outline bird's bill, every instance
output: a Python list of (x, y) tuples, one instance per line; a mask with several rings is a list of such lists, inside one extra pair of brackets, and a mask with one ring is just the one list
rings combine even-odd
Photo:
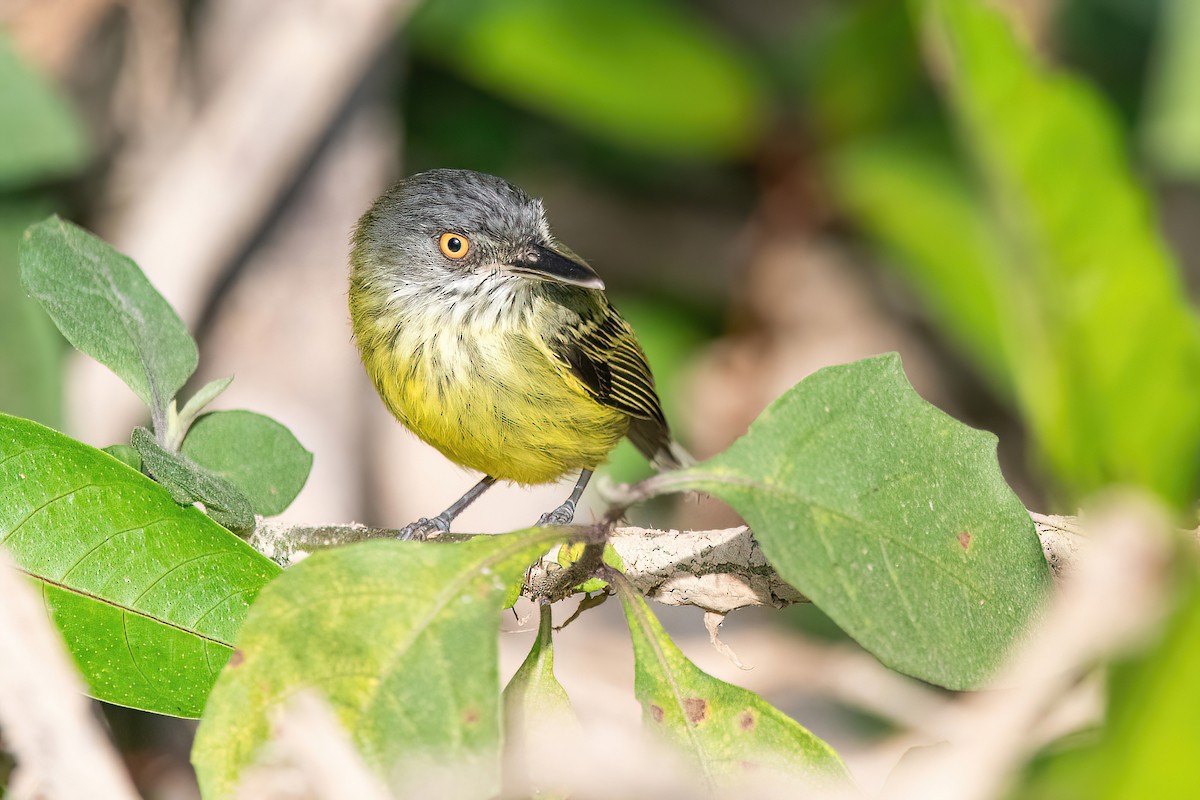
[(601, 290), (605, 288), (603, 281), (586, 262), (577, 257), (570, 257), (540, 245), (532, 245), (525, 256), (501, 267), (501, 272), (588, 288)]

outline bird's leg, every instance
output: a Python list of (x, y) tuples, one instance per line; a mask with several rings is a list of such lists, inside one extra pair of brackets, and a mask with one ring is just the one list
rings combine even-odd
[(554, 510), (542, 515), (539, 521), (538, 525), (566, 525), (572, 522), (578, 502), (593, 474), (593, 470), (583, 469), (577, 482), (569, 498), (562, 504)]
[(431, 534), (448, 532), (452, 521), (484, 492), (496, 482), (496, 478), (486, 476), (443, 512), (432, 519), (428, 518), (422, 518), (417, 521), (406, 526), (401, 530), (397, 538), (401, 540), (425, 541)]

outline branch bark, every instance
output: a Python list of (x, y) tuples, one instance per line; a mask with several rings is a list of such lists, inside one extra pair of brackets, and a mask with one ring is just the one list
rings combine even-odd
[[(626, 577), (645, 597), (667, 605), (690, 605), (721, 615), (745, 606), (781, 607), (808, 600), (776, 574), (747, 526), (705, 531), (683, 531), (617, 527), (608, 540), (623, 562)], [(269, 558), (285, 567), (316, 551), (375, 538), (394, 538), (399, 531), (355, 525), (307, 526), (281, 525), (260, 520), (248, 542)], [(1075, 518), (1031, 513), (1047, 562), (1056, 580), (1070, 571), (1088, 543)], [(545, 560), (529, 574), (526, 589), (531, 596), (545, 596), (557, 565), (551, 560)], [(438, 540), (453, 541), (470, 537), (448, 534)]]

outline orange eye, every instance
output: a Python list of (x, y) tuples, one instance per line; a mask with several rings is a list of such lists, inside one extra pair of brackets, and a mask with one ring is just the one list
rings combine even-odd
[(446, 232), (441, 235), (439, 241), (439, 246), (442, 253), (448, 258), (458, 260), (466, 256), (470, 248), (469, 240), (464, 236), (458, 233)]

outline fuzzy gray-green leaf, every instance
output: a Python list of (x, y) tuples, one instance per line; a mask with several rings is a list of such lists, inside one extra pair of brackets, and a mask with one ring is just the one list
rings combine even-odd
[(55, 216), (30, 227), (25, 233), (20, 250), (21, 281), (26, 291), (41, 303), (65, 337), (80, 350), (112, 369), (150, 408), (156, 419), (165, 422), (166, 406), (194, 371), (198, 360), (197, 346), (178, 315), (154, 288), (134, 262), (94, 235)]
[(210, 403), (222, 394), (233, 381), (232, 375), (222, 378), (212, 380), (199, 389), (184, 405), (178, 412), (176, 422), (180, 429), (177, 434), (178, 438), (176, 442), (181, 441), (188, 428)]
[(249, 501), (255, 513), (265, 516), (273, 516), (283, 512), (304, 486), (311, 468), (313, 455), (303, 447), (287, 428), (271, 418), (250, 411), (234, 410), (213, 412), (200, 416), (191, 427), (183, 443), (182, 451), (185, 456), (236, 486)]
[(254, 513), (249, 501), (234, 484), (183, 456), (164, 449), (147, 429), (139, 426), (132, 432), (131, 445), (141, 459), (141, 468), (167, 489), (178, 504), (187, 505), (197, 502), (202, 503), (209, 516), (225, 527), (236, 532), (247, 531), (255, 527)]

